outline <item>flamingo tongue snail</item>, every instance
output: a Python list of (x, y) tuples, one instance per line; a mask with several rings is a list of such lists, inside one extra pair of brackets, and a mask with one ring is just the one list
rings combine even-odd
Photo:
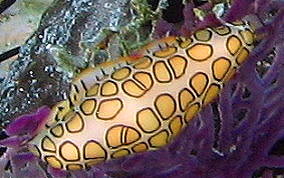
[(152, 42), (138, 52), (139, 57), (131, 57), (122, 58), (112, 63), (106, 63), (94, 68), (89, 68), (83, 71), (73, 82), (70, 97), (54, 106), (46, 124), (43, 130), (36, 135), (29, 143), (29, 149), (52, 167), (67, 170), (76, 170), (83, 169), (103, 161), (149, 150), (155, 150), (169, 143), (191, 120), (202, 108), (216, 98), (224, 84), (247, 58), (253, 47), (254, 39), (254, 34), (247, 22), (240, 22), (213, 28), (208, 28), (197, 31), (189, 38), (171, 36)]

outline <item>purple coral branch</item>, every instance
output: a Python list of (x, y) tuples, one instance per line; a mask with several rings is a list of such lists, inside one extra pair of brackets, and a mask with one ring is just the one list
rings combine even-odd
[(233, 142), (232, 138), (233, 139), (231, 131), (233, 128), (232, 101), (230, 98), (230, 91), (232, 84), (232, 82), (230, 82), (228, 87), (225, 87), (220, 96), (220, 103), (222, 103), (223, 104), (219, 105), (219, 111), (221, 120), (223, 125), (226, 125), (226, 127), (221, 127), (219, 137), (219, 149), (224, 153), (229, 153), (230, 148)]
[(194, 5), (191, 3), (189, 3), (184, 7), (183, 12), (184, 20), (185, 22), (181, 28), (181, 32), (183, 36), (189, 36), (193, 31), (195, 24), (195, 22), (197, 19), (194, 14), (193, 11)]
[(36, 131), (44, 124), (45, 124), (47, 117), (50, 112), (50, 108), (44, 106), (40, 108), (39, 108), (37, 112), (33, 114), (20, 116), (20, 117), (15, 119), (6, 129), (6, 133), (10, 136), (19, 135), (25, 135), (27, 134), (32, 135), (36, 134)]
[(264, 161), (266, 166), (270, 167), (283, 168), (284, 162), (284, 156), (268, 156), (270, 157), (266, 157), (268, 158)]
[(239, 20), (243, 17), (251, 12), (255, 4), (254, 5), (255, 0), (235, 0), (232, 5), (228, 12), (226, 14), (224, 18), (223, 19), (227, 22), (233, 22), (237, 20)]

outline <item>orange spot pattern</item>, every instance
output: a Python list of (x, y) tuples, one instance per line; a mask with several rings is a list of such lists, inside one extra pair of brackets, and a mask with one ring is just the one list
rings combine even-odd
[(87, 69), (72, 82), (71, 93), (67, 100), (61, 102), (54, 106), (45, 129), (30, 142), (30, 151), (55, 168), (71, 170), (80, 170), (110, 159), (122, 157), (134, 153), (157, 149), (167, 144), (182, 131), (185, 126), (193, 119), (204, 106), (211, 102), (217, 97), (225, 82), (234, 74), (237, 69), (247, 58), (253, 46), (254, 35), (247, 25), (243, 24), (245, 30), (235, 27), (224, 26), (203, 29), (198, 31), (188, 38), (178, 37), (169, 37), (152, 43), (141, 52), (141, 57), (127, 61), (128, 57), (114, 64), (105, 64), (94, 69)]

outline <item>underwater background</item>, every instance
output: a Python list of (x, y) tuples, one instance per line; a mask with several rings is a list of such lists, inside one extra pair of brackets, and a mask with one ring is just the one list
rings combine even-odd
[[(15, 38), (7, 39), (14, 43), (19, 42), (14, 45), (1, 47), (1, 54), (13, 48), (18, 49), (19, 53), (13, 54), (14, 58), (9, 68), (1, 68), (0, 99), (0, 118), (3, 138), (16, 137), (17, 143), (8, 143), (8, 148), (4, 148), (0, 161), (0, 176), (7, 177), (167, 177), (284, 177), (284, 170), (284, 60), (284, 2), (280, 0), (233, 0), (231, 8), (223, 0), (209, 1), (196, 0), (184, 3), (180, 0), (159, 1), (149, 0), (137, 0), (134, 4), (129, 0), (114, 1), (110, 0), (59, 0), (51, 3), (47, 11), (33, 12), (25, 12), (37, 18), (29, 20), (36, 24), (28, 33), (29, 39), (24, 43), (25, 39), (13, 35), (19, 32), (10, 31)], [(256, 32), (263, 35), (262, 39), (253, 51), (246, 63), (241, 67), (237, 74), (225, 87), (216, 101), (204, 109), (180, 135), (169, 145), (157, 151), (148, 152), (132, 155), (121, 159), (109, 161), (84, 171), (65, 172), (52, 169), (31, 155), (19, 141), (34, 128), (37, 120), (47, 114), (52, 106), (63, 99), (68, 95), (70, 82), (82, 69), (128, 54), (142, 46), (150, 40), (161, 38), (167, 34), (174, 35), (188, 35), (198, 29), (208, 26), (218, 25), (218, 20), (213, 12), (216, 7), (222, 8), (226, 14), (221, 18), (227, 22), (232, 22), (241, 18), (248, 14), (255, 15), (262, 21), (262, 26)], [(25, 116), (28, 123), (13, 123), (17, 127), (7, 129), (7, 125), (17, 118), (23, 119), (22, 114), (33, 114)], [(47, 5), (39, 1), (36, 5), (29, 1), (34, 9)], [(0, 55), (1, 67), (7, 55)], [(225, 6), (218, 7), (218, 3), (225, 3)], [(13, 15), (19, 13), (10, 10)], [(2, 23), (4, 29), (6, 24)]]

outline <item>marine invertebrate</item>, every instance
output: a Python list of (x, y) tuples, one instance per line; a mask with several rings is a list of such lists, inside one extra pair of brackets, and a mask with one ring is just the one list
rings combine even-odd
[(114, 63), (101, 65), (96, 68), (88, 68), (73, 81), (70, 96), (65, 100), (54, 106), (44, 129), (40, 131), (36, 137), (29, 141), (30, 149), (43, 160), (47, 162), (53, 167), (70, 170), (75, 170), (90, 166), (102, 161), (148, 150), (155, 150), (165, 145), (181, 131), (201, 109), (216, 97), (226, 81), (233, 75), (240, 64), (244, 62), (253, 46), (254, 35), (249, 26), (242, 21), (231, 26), (226, 25), (215, 28), (208, 28), (195, 32), (191, 38), (169, 37), (155, 41), (150, 44), (136, 54), (136, 60), (131, 57), (123, 58)]
[[(167, 177), (173, 176), (178, 177), (224, 177), (228, 176), (237, 177), (247, 177), (251, 176), (253, 172), (263, 166), (270, 168), (273, 167), (283, 168), (283, 157), (271, 155), (269, 151), (272, 146), (283, 134), (283, 100), (281, 100), (283, 85), (283, 80), (281, 80), (281, 75), (283, 68), (283, 42), (281, 46), (281, 29), (283, 29), (283, 23), (279, 20), (283, 18), (283, 12), (280, 11), (265, 31), (269, 34), (253, 52), (250, 58), (244, 65), (239, 75), (226, 85), (219, 102), (217, 106), (218, 110), (213, 109), (214, 114), (209, 106), (196, 119), (192, 120), (190, 125), (186, 128), (184, 133), (171, 145), (158, 151), (129, 156), (126, 158), (109, 162), (93, 167), (90, 171), (68, 172), (74, 177), (91, 177), (95, 175), (104, 176), (132, 176), (141, 177), (145, 176), (150, 177), (160, 176)], [(265, 78), (260, 78), (255, 70), (255, 63), (265, 57), (271, 49), (273, 45), (276, 49), (276, 55), (268, 72)], [(21, 172), (21, 175), (32, 175), (19, 169), (15, 170), (16, 165), (13, 159), (11, 163), (14, 172)], [(243, 115), (236, 117), (235, 113)], [(269, 101), (268, 105), (262, 101)], [(242, 109), (246, 109), (245, 115)], [(269, 172), (264, 175), (272, 174)], [(29, 165), (24, 168), (30, 168)]]

